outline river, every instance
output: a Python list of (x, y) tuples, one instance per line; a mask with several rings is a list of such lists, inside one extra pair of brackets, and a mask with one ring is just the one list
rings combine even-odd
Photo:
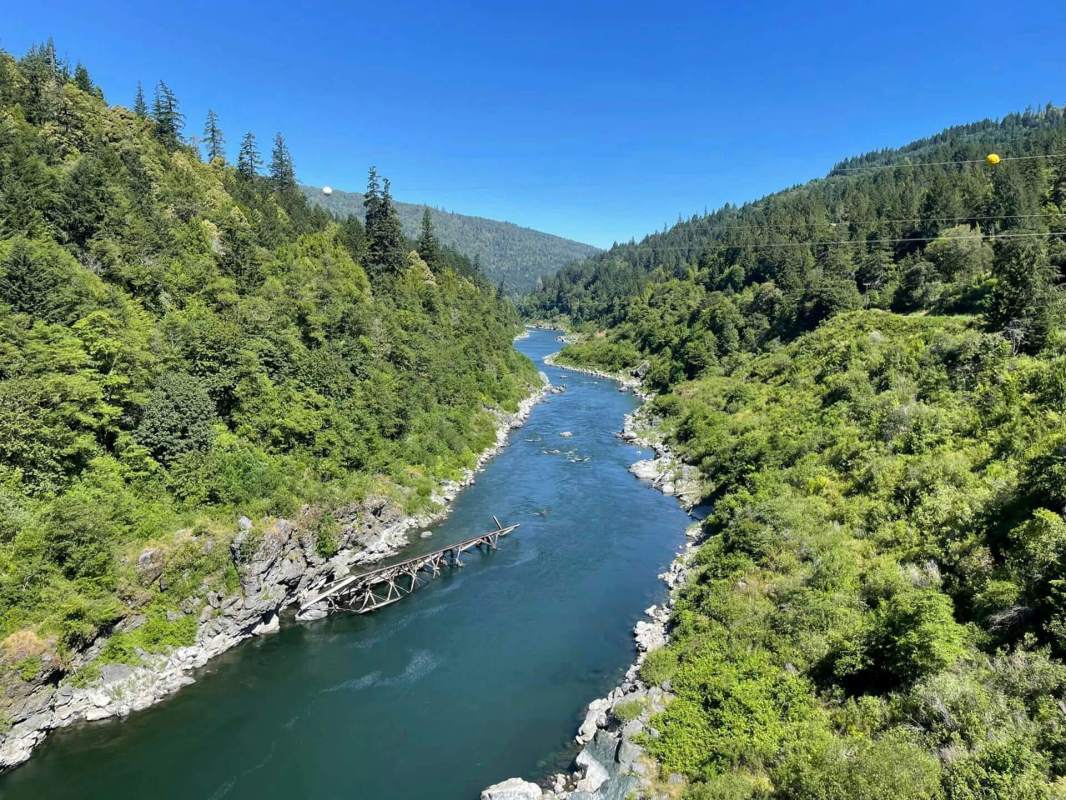
[(534, 780), (566, 766), (574, 754), (570, 744), (587, 702), (610, 691), (634, 656), (632, 629), (646, 607), (663, 599), (666, 590), (657, 577), (681, 546), (688, 518), (675, 501), (636, 481), (626, 467), (649, 453), (619, 440), (615, 434), (639, 401), (612, 381), (543, 364), (542, 358), (560, 347), (553, 332), (536, 330), (515, 345), (567, 391), (546, 397), (472, 486), (465, 490), (429, 540), (415, 540), (410, 552), (430, 550), (489, 529), (493, 513), (506, 524), (522, 524), (495, 552), (466, 554), (466, 566), (432, 582), (407, 599), (367, 616), (338, 614), (313, 623), (287, 623), (280, 633), (252, 640), (210, 662), (191, 685), (159, 705), (123, 720), (81, 725), (52, 733), (26, 764), (0, 778), (0, 797), (5, 800), (257, 798), (380, 800), (474, 800), (482, 787), (514, 775)]

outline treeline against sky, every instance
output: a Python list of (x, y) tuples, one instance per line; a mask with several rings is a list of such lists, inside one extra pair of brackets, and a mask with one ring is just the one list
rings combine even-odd
[[(0, 504), (0, 672), (3, 682), (53, 680), (66, 669), (70, 655), (132, 613), (148, 617), (110, 656), (135, 661), (139, 652), (188, 642), (196, 627), (196, 602), (210, 586), (233, 591), (235, 575), (229, 544), (237, 516), (312, 515), (319, 553), (327, 558), (338, 546), (333, 507), (379, 493), (410, 509), (426, 505), (435, 478), (455, 475), (495, 438), (491, 407), (513, 408), (535, 377), (531, 365), (510, 347), (518, 317), (462, 256), (440, 246), (430, 224), (415, 243), (401, 233), (388, 185), (371, 172), (366, 219), (339, 219), (306, 204), (282, 136), (276, 136), (266, 175), (253, 135), (245, 135), (236, 166), (226, 163), (218, 117), (209, 115), (201, 149), (186, 142), (179, 101), (161, 81), (150, 108), (139, 91), (134, 109), (108, 105), (82, 65), (71, 71), (48, 42), (19, 59), (0, 51)], [(165, 574), (146, 583), (136, 568), (138, 554), (150, 545), (164, 557)]]

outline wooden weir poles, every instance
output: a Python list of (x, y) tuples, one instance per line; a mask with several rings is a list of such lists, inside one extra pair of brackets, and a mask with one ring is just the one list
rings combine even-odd
[[(437, 576), (446, 568), (462, 567), (461, 555), (472, 548), (496, 550), (499, 538), (519, 528), (518, 524), (505, 527), (493, 516), (497, 528), (424, 555), (418, 556), (381, 568), (338, 580), (324, 587), (315, 595), (301, 605), (300, 613), (320, 603), (324, 603), (332, 610), (343, 610), (366, 613), (390, 604), (412, 593), (424, 581)], [(427, 578), (420, 577), (420, 573), (429, 573)]]

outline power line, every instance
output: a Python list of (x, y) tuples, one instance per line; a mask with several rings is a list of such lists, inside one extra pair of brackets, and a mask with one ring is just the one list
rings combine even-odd
[[(805, 221), (798, 223), (795, 227), (826, 224), (831, 226), (846, 225), (871, 225), (913, 222), (919, 223), (930, 222), (965, 222), (970, 221), (979, 222), (1011, 220), (1033, 219), (1066, 216), (1066, 211), (1055, 213), (1042, 213), (1011, 215), (966, 215), (951, 217), (931, 217), (846, 219), (840, 219), (833, 221)], [(723, 222), (714, 224), (717, 229), (769, 230), (774, 226), (739, 222)], [(705, 215), (702, 219), (707, 219), (710, 215)], [(785, 226), (781, 225), (778, 230)]]
[[(986, 158), (975, 159), (954, 160), (931, 162), (918, 162), (914, 163), (904, 162), (888, 164), (874, 164), (852, 167), (835, 167), (831, 169), (829, 174), (831, 177), (834, 173), (870, 170), (904, 168), (917, 168), (935, 166), (966, 165), (971, 164), (987, 164)], [(993, 167), (1000, 163), (1011, 161), (1020, 161), (1062, 157), (1065, 154), (1040, 154), (1025, 156), (999, 156), (997, 163), (988, 165)]]
[[(860, 245), (910, 243), (938, 241), (949, 241), (973, 239), (993, 241), (1003, 239), (1066, 236), (1065, 231), (1004, 233), (991, 236), (980, 234), (970, 234), (954, 236), (910, 237), (867, 239), (855, 239), (732, 244), (716, 240), (712, 245), (722, 249), (748, 249), (771, 248), (809, 247), (855, 244)], [(708, 245), (694, 245), (690, 247), (674, 246), (659, 247), (649, 244), (621, 245), (655, 252), (674, 251), (691, 252), (695, 250), (708, 249)]]

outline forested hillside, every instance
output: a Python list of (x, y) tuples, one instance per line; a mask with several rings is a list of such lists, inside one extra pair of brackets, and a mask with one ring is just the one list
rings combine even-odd
[[(218, 117), (211, 113), (204, 131), (205, 158), (185, 142), (178, 98), (160, 81), (151, 108), (139, 90), (133, 110), (107, 104), (84, 67), (68, 68), (49, 43), (18, 59), (0, 51), (0, 681), (60, 676), (71, 655), (136, 610), (142, 625), (104, 656), (117, 660), (191, 641), (199, 612), (181, 601), (206, 586), (234, 587), (230, 548), (238, 515), (318, 518), (316, 547), (325, 558), (337, 548), (331, 509), (377, 493), (408, 509), (425, 507), (436, 479), (455, 475), (495, 439), (493, 407), (513, 409), (536, 379), (531, 365), (511, 348), (518, 316), (461, 258), (438, 248), (431, 228), (414, 245), (404, 240), (386, 182), (370, 196), (365, 220), (338, 220), (306, 203), (282, 137), (276, 136), (266, 175), (254, 136), (245, 135), (236, 167), (225, 163)], [(138, 580), (136, 558), (149, 542), (167, 557), (165, 572), (154, 584)]]
[(620, 371), (642, 365), (659, 395), (652, 406), (675, 450), (699, 467), (712, 513), (673, 618), (672, 642), (647, 659), (642, 675), (676, 694), (646, 743), (666, 775), (683, 775), (686, 798), (730, 798), (1013, 800), (1066, 797), (1066, 336), (1063, 301), (1066, 257), (1066, 117), (1059, 108), (956, 128), (906, 148), (843, 162), (826, 179), (693, 220), (560, 273), (527, 306), (535, 316), (566, 315), (587, 333), (561, 360)]
[[(450, 212), (425, 206), (398, 202), (396, 206), (405, 233), (412, 238), (420, 233), (424, 213), (428, 211), (442, 243), (478, 262), (481, 270), (490, 282), (503, 285), (509, 292), (525, 292), (533, 289), (539, 276), (552, 274), (566, 264), (593, 256), (598, 248), (510, 223)], [(302, 186), (302, 190), (311, 203), (322, 207), (342, 218), (352, 215), (362, 217), (364, 213), (365, 194), (335, 190), (327, 196), (318, 187)]]
[[(1066, 244), (1046, 233), (1065, 228), (1061, 207), (1066, 200), (1066, 120), (1063, 109), (1051, 108), (954, 128), (899, 150), (886, 151), (840, 163), (829, 176), (740, 207), (727, 206), (711, 214), (695, 217), (634, 244), (622, 245), (544, 279), (544, 289), (531, 297), (526, 308), (531, 315), (563, 314), (575, 321), (618, 325), (631, 310), (630, 300), (651, 284), (658, 295), (669, 291), (670, 280), (705, 289), (722, 308), (714, 308), (715, 324), (688, 327), (702, 335), (714, 332), (714, 356), (729, 354), (734, 336), (749, 349), (808, 330), (836, 311), (872, 306), (902, 311), (924, 309), (958, 312), (988, 311), (991, 323), (1006, 327), (1013, 319), (1024, 323), (1029, 349), (1038, 348), (1046, 333), (1049, 281), (1066, 259)], [(1037, 267), (1030, 276), (1019, 274), (990, 291), (993, 237), (999, 237), (995, 252), (1003, 274), (1011, 263), (1033, 262)], [(689, 375), (699, 368), (699, 342), (670, 342), (673, 365)], [(990, 151), (1012, 158), (993, 167), (983, 162)]]

